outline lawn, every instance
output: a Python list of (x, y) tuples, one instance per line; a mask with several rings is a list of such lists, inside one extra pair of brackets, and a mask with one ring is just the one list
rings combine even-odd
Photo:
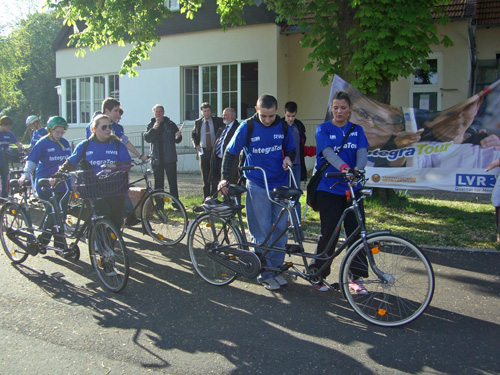
[[(396, 198), (391, 199), (390, 203), (383, 204), (374, 198), (366, 198), (365, 205), (368, 231), (381, 230), (390, 230), (394, 233), (412, 240), (418, 244), (433, 247), (469, 248), (482, 249), (500, 249), (496, 242), (495, 216), (493, 206), (487, 201), (474, 199), (470, 200), (462, 199), (439, 199), (425, 195), (411, 194), (401, 194)], [(306, 236), (318, 236), (320, 231), (319, 226), (319, 214), (309, 209), (303, 226)], [(191, 212), (194, 205), (199, 203), (199, 196), (181, 196), (181, 199)], [(305, 197), (301, 197), (302, 212), (305, 206)]]

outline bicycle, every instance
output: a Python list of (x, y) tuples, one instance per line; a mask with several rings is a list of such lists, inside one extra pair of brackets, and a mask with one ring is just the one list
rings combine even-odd
[[(278, 272), (301, 278), (313, 284), (323, 283), (331, 289), (341, 290), (348, 303), (360, 317), (375, 325), (393, 327), (410, 323), (420, 316), (430, 304), (434, 290), (434, 276), (432, 266), (423, 252), (411, 241), (393, 234), (389, 231), (379, 231), (368, 234), (360, 211), (359, 202), (372, 194), (370, 189), (362, 189), (358, 199), (354, 194), (354, 187), (366, 182), (364, 171), (351, 171), (346, 174), (339, 173), (335, 174), (328, 173), (326, 177), (340, 177), (348, 182), (351, 200), (351, 205), (343, 213), (325, 249), (319, 254), (305, 252), (303, 244), (303, 232), (293, 204), (293, 199), (303, 193), (300, 189), (279, 186), (269, 193), (265, 171), (258, 167), (245, 167), (246, 170), (259, 169), (263, 173), (268, 199), (281, 207), (281, 212), (263, 243), (259, 244), (248, 241), (243, 227), (241, 196), (247, 188), (230, 185), (229, 191), (230, 201), (220, 204), (202, 205), (203, 213), (193, 221), (187, 235), (187, 241), (191, 260), (197, 274), (210, 284), (220, 286), (229, 284), (241, 275), (248, 278), (254, 278), (262, 271)], [(370, 275), (363, 280), (369, 291), (367, 295), (356, 294), (348, 286), (352, 280), (351, 269), (358, 255), (366, 255), (364, 266), (370, 270)], [(331, 256), (327, 256), (327, 249), (339, 239), (342, 225), (348, 212), (354, 212), (359, 227), (335, 250)], [(275, 243), (269, 243), (269, 239), (282, 215), (287, 215), (289, 219), (287, 227), (278, 237), (292, 233), (295, 244), (287, 244), (286, 248), (276, 248)], [(331, 285), (322, 279), (321, 271), (346, 249), (339, 271), (339, 282)], [(286, 253), (292, 260), (285, 260), (280, 268), (269, 267), (261, 261), (268, 251), (278, 251)], [(319, 269), (308, 264), (314, 259), (320, 259), (326, 261)], [(251, 252), (252, 247), (260, 249), (261, 255)], [(293, 259), (297, 259), (302, 265), (295, 264)]]
[[(5, 252), (14, 264), (23, 263), (29, 255), (46, 254), (47, 250), (52, 250), (57, 254), (72, 261), (76, 261), (80, 258), (79, 240), (87, 240), (91, 263), (100, 281), (106, 289), (116, 293), (122, 291), (127, 284), (129, 273), (128, 252), (120, 232), (111, 221), (96, 214), (97, 196), (92, 194), (98, 193), (99, 197), (105, 198), (108, 194), (100, 188), (99, 179), (107, 181), (101, 185), (110, 185), (109, 177), (114, 172), (104, 171), (96, 175), (91, 171), (77, 171), (59, 174), (60, 179), (53, 187), (49, 178), (38, 180), (38, 184), (44, 189), (49, 189), (51, 193), (49, 200), (44, 200), (33, 190), (39, 201), (46, 204), (50, 209), (48, 214), (45, 210), (39, 226), (33, 224), (28, 205), (10, 201), (5, 204), (0, 211), (0, 241)], [(82, 198), (83, 202), (78, 220), (73, 230), (69, 232), (67, 224), (63, 220), (65, 213), (61, 203), (71, 192), (70, 181), (77, 181), (74, 185)], [(33, 177), (21, 186), (18, 179), (11, 180), (11, 184), (23, 190), (26, 196), (29, 185), (33, 186)], [(64, 184), (65, 191), (62, 197), (58, 199), (55, 188), (60, 184)], [(54, 246), (49, 246), (50, 240), (43, 239), (43, 234), (54, 236)], [(89, 214), (84, 220), (81, 214), (85, 208)], [(92, 181), (91, 187), (84, 181)], [(92, 179), (86, 179), (87, 175), (92, 175)], [(68, 245), (68, 240), (75, 241)], [(53, 226), (46, 225), (51, 221)], [(128, 182), (128, 168), (126, 174)]]
[(133, 162), (136, 165), (141, 167), (143, 177), (129, 183), (129, 188), (141, 181), (145, 181), (146, 185), (146, 190), (137, 203), (129, 215), (130, 215), (140, 206), (140, 216), (143, 225), (143, 229), (158, 243), (169, 246), (179, 243), (185, 237), (188, 223), (186, 209), (179, 199), (161, 189), (153, 190), (149, 177), (153, 174), (152, 170), (148, 168), (148, 161), (139, 163)]

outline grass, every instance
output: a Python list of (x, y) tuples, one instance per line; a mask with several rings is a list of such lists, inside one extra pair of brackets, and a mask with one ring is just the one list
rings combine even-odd
[[(390, 230), (395, 234), (403, 236), (423, 246), (461, 248), (492, 249), (500, 250), (496, 240), (495, 217), (493, 206), (488, 202), (448, 199), (437, 199), (422, 195), (401, 194), (384, 204), (373, 198), (365, 199), (365, 207), (368, 231), (383, 230)], [(320, 234), (319, 214), (309, 208), (304, 225), (304, 232), (309, 236), (316, 236)], [(200, 203), (200, 196), (185, 196), (181, 194), (181, 199), (188, 211), (190, 218), (195, 216), (192, 211), (192, 207)], [(305, 207), (305, 197), (301, 197), (302, 211)]]

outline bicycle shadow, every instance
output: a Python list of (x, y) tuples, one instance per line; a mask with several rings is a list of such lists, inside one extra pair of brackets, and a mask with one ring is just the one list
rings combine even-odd
[[(448, 309), (444, 308), (450, 301), (440, 295), (440, 291), (458, 283), (436, 266), (437, 289), (434, 302), (423, 316), (406, 327), (391, 329), (369, 325), (356, 315), (338, 292), (318, 293), (305, 283), (289, 280), (290, 285), (279, 292), (268, 292), (253, 281), (239, 280), (225, 287), (216, 287), (208, 284), (193, 273), (186, 246), (182, 243), (168, 249), (152, 242), (136, 241), (142, 245), (130, 250), (131, 272), (129, 283), (121, 295), (103, 292), (92, 282), (83, 287), (75, 286), (61, 275), (51, 276), (22, 265), (14, 267), (24, 270), (22, 274), (41, 288), (52, 298), (77, 306), (82, 306), (92, 312), (96, 323), (104, 329), (130, 331), (129, 340), (144, 353), (139, 363), (146, 369), (177, 368), (174, 352), (178, 351), (206, 359), (204, 370), (222, 368), (221, 372), (238, 374), (309, 373), (353, 373), (368, 374), (388, 371), (409, 373), (436, 372), (451, 374), (467, 372), (490, 372), (497, 367), (497, 339), (500, 335), (499, 324), (487, 321), (488, 314), (497, 317), (498, 297), (482, 318), (472, 318), (467, 307), (469, 295), (453, 295), (453, 305)], [(67, 270), (78, 270), (91, 279), (92, 267), (84, 268), (80, 262), (66, 264)], [(498, 280), (482, 292), (488, 297), (493, 297), (491, 290), (498, 289)], [(468, 356), (464, 355), (464, 338), (467, 338)], [(453, 258), (447, 259), (449, 270), (454, 268)], [(124, 352), (118, 348), (115, 355), (118, 360)], [(488, 281), (477, 277), (484, 287)], [(464, 304), (461, 310), (455, 307)]]

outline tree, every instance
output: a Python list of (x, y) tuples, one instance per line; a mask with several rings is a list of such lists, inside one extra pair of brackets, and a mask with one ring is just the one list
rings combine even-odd
[(8, 37), (0, 37), (0, 108), (3, 114), (7, 114), (14, 119), (14, 132), (18, 135), (22, 135), (25, 129), (24, 120), (28, 115), (35, 114), (40, 116), (45, 120), (49, 116), (58, 114), (58, 99), (55, 87), (58, 83), (55, 76), (55, 57), (52, 44), (62, 26), (62, 21), (53, 13), (35, 13), (20, 21)]
[[(448, 0), (260, 0), (277, 14), (277, 20), (299, 25), (305, 33), (301, 42), (303, 47), (312, 49), (305, 70), (315, 67), (324, 74), (321, 81), (326, 86), (335, 72), (381, 102), (390, 103), (390, 83), (402, 76), (406, 77), (413, 72), (414, 67), (426, 67), (426, 58), (431, 51), (430, 44), (451, 45), (451, 40), (445, 36), (438, 36), (436, 25), (446, 22), (446, 17), (433, 17)], [(148, 59), (148, 53), (160, 38), (156, 33), (156, 29), (171, 13), (165, 6), (163, 0), (99, 0), (92, 2), (85, 0), (47, 0), (47, 4), (65, 19), (66, 24), (76, 26), (78, 21), (86, 23), (83, 30), (76, 29), (71, 39), (80, 54), (84, 54), (83, 46), (95, 50), (109, 43), (132, 44), (133, 48), (124, 60), (120, 74), (136, 75), (134, 67), (139, 66), (142, 59)], [(224, 28), (243, 24), (244, 5), (255, 5), (255, 0), (217, 0), (221, 23)], [(204, 0), (179, 0), (181, 11), (189, 19), (200, 8)]]

